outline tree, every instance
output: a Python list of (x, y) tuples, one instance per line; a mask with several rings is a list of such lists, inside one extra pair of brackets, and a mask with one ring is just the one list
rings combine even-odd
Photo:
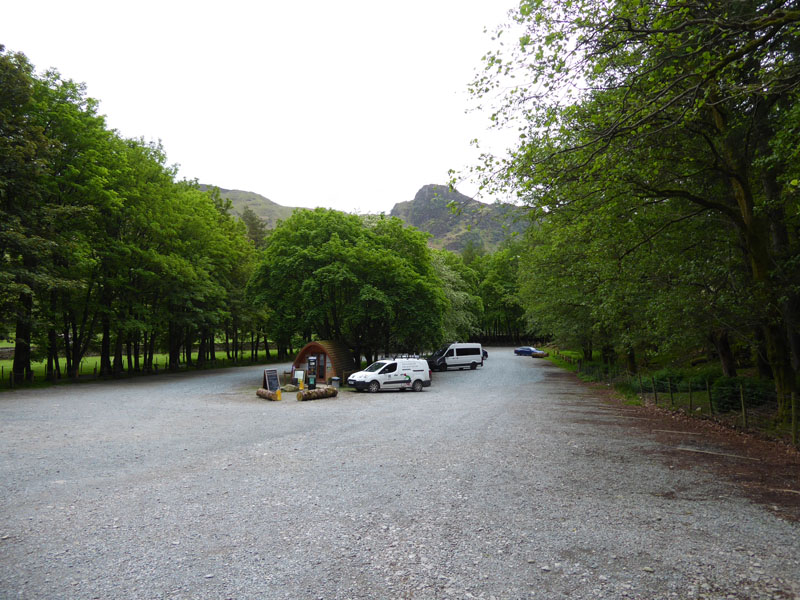
[(85, 86), (64, 78), (53, 69), (38, 77), (24, 55), (7, 53), (0, 47), (0, 212), (0, 300), (4, 312), (3, 334), (14, 328), (15, 348), (14, 375), (18, 382), (31, 377), (32, 347), (48, 358), (48, 376), (59, 376), (59, 352), (66, 358), (66, 374), (77, 377), (84, 354), (99, 340), (100, 376), (121, 375), (126, 352), (128, 370), (151, 369), (156, 349), (167, 348), (170, 368), (191, 363), (193, 342), (200, 337), (203, 357), (213, 356), (214, 329), (223, 327), (237, 339), (241, 331), (256, 331), (261, 314), (250, 311), (240, 294), (251, 274), (255, 247), (246, 237), (246, 226), (230, 215), (231, 204), (216, 192), (204, 193), (192, 182), (175, 182), (176, 168), (169, 165), (161, 144), (123, 138), (106, 127), (104, 118), (97, 114), (97, 101), (86, 96)]
[[(33, 337), (40, 336), (52, 365), (56, 334), (51, 311), (60, 291), (76, 288), (77, 272), (69, 269), (79, 262), (87, 249), (81, 227), (92, 204), (111, 195), (103, 183), (108, 174), (105, 147), (111, 135), (105, 128), (104, 119), (96, 114), (96, 102), (86, 97), (84, 86), (62, 78), (58, 72), (51, 70), (38, 79), (22, 55), (16, 54), (11, 61), (5, 55), (1, 61), (4, 68), (16, 69), (16, 77), (3, 77), (3, 82), (28, 81), (28, 92), (22, 93), (19, 87), (14, 88), (11, 98), (15, 98), (14, 110), (4, 111), (6, 115), (16, 115), (7, 124), (8, 159), (24, 158), (28, 165), (23, 169), (11, 169), (5, 190), (6, 230), (14, 234), (7, 238), (14, 243), (2, 253), (9, 264), (3, 271), (8, 276), (15, 271), (14, 282), (20, 291), (15, 306), (16, 317), (14, 373), (17, 380), (33, 376), (30, 366)], [(48, 330), (46, 339), (39, 325)], [(26, 123), (24, 128), (16, 127), (15, 123)]]
[(522, 248), (518, 241), (508, 243), (486, 258), (483, 277), (480, 286), (480, 295), (484, 308), (482, 328), (485, 336), (491, 339), (504, 339), (517, 344), (529, 329), (526, 322), (525, 313), (519, 293), (518, 273)]
[(434, 268), (438, 278), (442, 283), (442, 290), (448, 302), (448, 307), (444, 316), (444, 339), (466, 341), (481, 333), (481, 323), (483, 315), (483, 303), (479, 294), (479, 274), (466, 265), (460, 256), (445, 250), (435, 250), (432, 254)]
[(398, 219), (360, 217), (326, 209), (298, 210), (271, 233), (261, 261), (248, 285), (248, 296), (255, 305), (269, 307), (272, 312), (268, 329), (279, 345), (286, 345), (294, 334), (308, 340), (315, 334), (323, 338), (343, 341), (351, 347), (358, 361), (362, 354), (370, 358), (377, 355), (378, 349), (409, 351), (429, 348), (441, 341), (443, 315), (445, 300), (434, 273), (424, 235), (403, 225)]
[[(745, 289), (755, 295), (756, 315), (779, 392), (795, 391), (799, 344), (797, 269), (798, 239), (797, 190), (793, 180), (789, 147), (797, 147), (797, 134), (786, 119), (796, 111), (800, 64), (797, 57), (799, 12), (792, 1), (777, 0), (769, 2), (653, 2), (583, 0), (567, 3), (523, 1), (508, 32), (518, 28), (519, 40), (509, 56), (501, 50), (487, 54), (485, 75), (476, 80), (473, 90), (486, 99), (516, 76), (516, 83), (501, 95), (494, 119), (500, 124), (520, 123), (520, 144), (506, 160), (487, 156), (481, 168), (486, 186), (499, 185), (514, 189), (537, 210), (537, 218), (570, 208), (584, 215), (596, 214), (610, 204), (618, 214), (636, 215), (648, 207), (667, 207), (657, 213), (660, 223), (648, 231), (652, 240), (690, 220), (700, 225), (721, 219), (736, 232), (749, 281)], [(718, 267), (729, 264), (723, 253), (713, 256)], [(622, 238), (635, 246), (647, 243), (642, 238)], [(684, 235), (703, 230), (697, 227), (683, 229)]]
[[(18, 379), (31, 378), (30, 361), (33, 296), (36, 283), (42, 274), (37, 267), (41, 256), (46, 253), (47, 242), (36, 225), (41, 202), (42, 190), (39, 178), (46, 171), (49, 142), (42, 125), (35, 119), (36, 103), (35, 96), (37, 83), (33, 75), (33, 68), (23, 54), (5, 52), (5, 48), (0, 44), (0, 151), (0, 265), (0, 306), (3, 313), (12, 312), (16, 331), (14, 374)], [(4, 334), (12, 323), (4, 324)]]
[(249, 207), (245, 206), (241, 213), (241, 219), (245, 225), (247, 230), (247, 236), (257, 249), (261, 249), (265, 246), (268, 229), (265, 222)]

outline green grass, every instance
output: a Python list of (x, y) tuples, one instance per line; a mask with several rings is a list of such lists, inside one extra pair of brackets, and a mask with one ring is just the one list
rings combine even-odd
[[(224, 352), (217, 352), (217, 360), (207, 364), (206, 368), (222, 368), (256, 364), (267, 364), (276, 360), (273, 352), (268, 356), (265, 350), (260, 350), (256, 360), (250, 361), (250, 351), (244, 353), (244, 357), (235, 363), (232, 359), (226, 358)], [(35, 386), (40, 387), (49, 385), (74, 381), (66, 376), (66, 366), (65, 359), (61, 358), (60, 363), (62, 379), (55, 382), (46, 382), (46, 361), (36, 362), (31, 364), (34, 375), (34, 383), (24, 383), (25, 387)], [(78, 375), (86, 380), (94, 379), (100, 366), (100, 356), (89, 356), (82, 359)], [(10, 376), (14, 360), (9, 359), (0, 361), (0, 390), (10, 388)], [(158, 372), (164, 372), (167, 364), (167, 354), (156, 354), (153, 363)], [(137, 376), (147, 374), (143, 372), (128, 373), (127, 368), (127, 359), (123, 356), (123, 377), (130, 375)], [(192, 357), (193, 363), (192, 369), (196, 368), (197, 353), (193, 353)], [(185, 364), (181, 363), (180, 370), (186, 370)]]

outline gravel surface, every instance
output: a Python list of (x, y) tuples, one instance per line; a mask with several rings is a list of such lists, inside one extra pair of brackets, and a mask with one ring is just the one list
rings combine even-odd
[[(602, 395), (544, 361), (514, 356), (511, 348), (490, 348), (490, 358), (482, 369), (433, 373), (433, 385), (422, 392), (341, 393), (337, 398), (301, 403), (286, 393), (282, 402), (262, 401), (254, 395), (261, 382), (261, 367), (12, 392), (0, 395), (0, 494), (0, 598), (362, 598), (679, 598), (746, 599), (800, 597), (800, 524), (749, 498), (708, 464), (675, 460), (676, 445), (714, 450), (695, 436), (650, 432), (645, 414), (605, 401)], [(734, 465), (744, 457), (707, 455)]]

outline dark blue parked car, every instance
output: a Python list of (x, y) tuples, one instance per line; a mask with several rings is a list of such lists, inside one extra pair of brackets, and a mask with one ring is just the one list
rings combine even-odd
[(529, 346), (523, 346), (521, 347), (515, 348), (514, 352), (516, 355), (527, 356), (531, 356), (537, 358), (541, 358), (549, 356), (547, 352), (539, 350), (533, 347)]

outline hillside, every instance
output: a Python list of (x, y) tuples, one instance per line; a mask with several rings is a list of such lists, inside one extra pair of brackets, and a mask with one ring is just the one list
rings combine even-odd
[[(524, 224), (514, 220), (519, 216), (515, 207), (511, 205), (482, 203), (456, 191), (450, 191), (447, 185), (424, 185), (412, 200), (396, 203), (389, 215), (397, 217), (406, 223), (431, 234), (429, 245), (434, 248), (461, 251), (470, 243), (489, 252), (495, 250), (503, 240), (524, 229)], [(240, 215), (246, 206), (264, 221), (269, 229), (273, 228), (279, 220), (286, 220), (296, 208), (280, 205), (257, 193), (219, 188), (221, 196), (231, 200), (235, 214)], [(209, 189), (214, 186), (200, 185), (201, 189)], [(458, 210), (451, 209), (451, 202)]]
[(519, 214), (515, 206), (504, 204), (486, 204), (473, 199), (455, 190), (451, 191), (448, 186), (431, 184), (421, 188), (413, 200), (397, 203), (389, 215), (398, 217), (408, 224), (432, 234), (429, 246), (456, 251), (463, 250), (469, 242), (488, 251), (496, 249), (503, 240), (524, 230), (524, 223), (517, 221)]
[[(275, 226), (278, 220), (285, 220), (290, 217), (295, 208), (280, 205), (257, 193), (239, 190), (231, 190), (219, 188), (220, 194), (223, 198), (231, 199), (234, 213), (240, 216), (245, 207), (249, 207), (252, 211), (266, 223), (267, 228), (271, 229)], [(200, 188), (204, 190), (210, 189), (215, 186), (201, 184)]]

